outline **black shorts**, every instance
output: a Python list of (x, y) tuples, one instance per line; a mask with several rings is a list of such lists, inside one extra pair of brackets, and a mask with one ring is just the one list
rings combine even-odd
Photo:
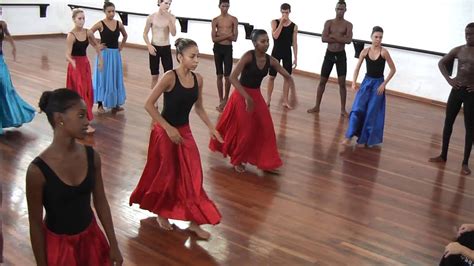
[[(285, 51), (281, 51), (273, 49), (271, 56), (278, 60), (278, 62), (282, 61), (283, 65), (283, 68), (290, 74), (292, 74), (292, 54), (291, 49)], [(277, 72), (274, 68), (270, 67), (269, 74), (270, 76), (275, 77), (277, 73)]]
[(165, 73), (166, 71), (174, 69), (173, 68), (173, 64), (171, 52), (171, 45), (163, 46), (157, 46), (153, 45), (153, 46), (156, 50), (156, 55), (154, 56), (150, 54), (149, 55), (149, 63), (151, 74), (152, 75), (158, 75), (159, 73), (159, 68), (160, 58)]
[(327, 78), (329, 78), (331, 72), (334, 64), (336, 64), (336, 68), (338, 77), (345, 76), (346, 76), (347, 72), (347, 60), (345, 50), (337, 52), (332, 52), (328, 50), (327, 49), (324, 59), (321, 71), (321, 76)]
[(233, 64), (233, 50), (232, 45), (224, 45), (217, 43), (215, 43), (213, 48), (215, 65), (216, 69), (216, 75), (223, 75), (226, 77), (230, 76), (232, 70)]

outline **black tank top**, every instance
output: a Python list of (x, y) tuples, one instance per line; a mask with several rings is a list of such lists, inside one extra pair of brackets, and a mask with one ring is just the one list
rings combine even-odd
[(94, 188), (95, 180), (94, 152), (92, 147), (85, 146), (88, 167), (87, 174), (83, 182), (77, 186), (70, 186), (64, 183), (56, 174), (40, 157), (36, 157), (32, 163), (38, 167), (44, 175), (46, 182), (43, 188), (43, 204), (46, 211), (45, 222), (48, 229), (57, 234), (63, 234), (72, 235), (77, 234), (85, 230), (90, 224), (93, 218), (93, 212), (90, 204), (91, 194)]
[(263, 68), (259, 69), (256, 61), (255, 50), (251, 50), (252, 57), (252, 61), (246, 65), (244, 67), (240, 76), (239, 80), (242, 86), (249, 88), (255, 89), (259, 89), (261, 85), (263, 79), (268, 73), (270, 66), (270, 56), (266, 54), (266, 62)]
[[(293, 34), (295, 25), (292, 21), (289, 26), (283, 27), (279, 36), (278, 39), (273, 38), (274, 42), (274, 46), (273, 50), (276, 51), (280, 51), (284, 52), (290, 50), (293, 42)], [(277, 28), (280, 22), (277, 18), (277, 20), (275, 20), (277, 24), (276, 23)]]
[(100, 32), (101, 39), (101, 43), (104, 43), (107, 48), (117, 49), (118, 47), (118, 41), (120, 34), (119, 28), (119, 24), (118, 20), (117, 23), (115, 31), (111, 31), (103, 21), (101, 21), (103, 28), (102, 32)]
[(75, 41), (73, 44), (71, 55), (74, 56), (86, 56), (86, 51), (89, 44), (88, 38), (87, 35), (87, 29), (86, 31), (86, 39), (83, 41), (79, 41), (74, 33), (71, 32), (74, 36), (76, 40)]
[(198, 82), (195, 74), (191, 72), (193, 76), (194, 80), (194, 84), (192, 88), (185, 88), (180, 82), (178, 75), (174, 69), (173, 72), (175, 75), (175, 85), (173, 89), (168, 92), (164, 92), (164, 103), (163, 110), (161, 114), (166, 121), (171, 125), (175, 127), (181, 126), (185, 125), (189, 123), (189, 114), (195, 102), (197, 101), (199, 94)]
[[(380, 78), (384, 76), (384, 72), (385, 64), (386, 60), (382, 57), (381, 52), (379, 56), (376, 60), (374, 60), (370, 59), (369, 54), (370, 53), (367, 53), (366, 58), (367, 76), (374, 78)], [(369, 50), (370, 52), (370, 47)]]

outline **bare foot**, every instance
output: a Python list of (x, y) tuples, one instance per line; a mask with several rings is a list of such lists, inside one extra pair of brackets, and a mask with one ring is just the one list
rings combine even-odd
[(285, 108), (289, 109), (290, 110), (294, 108), (288, 103), (284, 103), (281, 105)]
[(438, 156), (437, 157), (433, 157), (429, 159), (429, 162), (446, 162), (446, 159), (442, 158), (444, 157)]
[(351, 139), (345, 138), (347, 139), (343, 139), (345, 140), (341, 142), (342, 145), (349, 146), (351, 145)]
[(307, 110), (307, 113), (319, 113), (320, 110), (318, 106), (317, 108), (316, 106), (312, 108)]
[(345, 110), (341, 110), (341, 114), (339, 114), (343, 117), (348, 117), (349, 115), (349, 113)]
[(89, 125), (86, 131), (87, 134), (91, 134), (95, 132), (95, 129)]
[(173, 228), (171, 224), (169, 222), (167, 218), (165, 218), (158, 216), (157, 219), (157, 221), (160, 227), (165, 230), (168, 231), (174, 230), (173, 229)]
[(471, 173), (471, 171), (468, 165), (467, 164), (463, 164), (462, 167), (461, 173), (464, 175), (470, 175)]
[(211, 237), (211, 234), (203, 229), (198, 225), (194, 222), (191, 222), (189, 228), (188, 228), (189, 230), (194, 232), (200, 238), (207, 240)]
[(246, 170), (244, 165), (242, 164), (234, 166), (234, 170), (238, 173), (244, 173)]
[(105, 112), (105, 108), (104, 110), (103, 106), (99, 106), (98, 109), (98, 113), (100, 114), (104, 114)]

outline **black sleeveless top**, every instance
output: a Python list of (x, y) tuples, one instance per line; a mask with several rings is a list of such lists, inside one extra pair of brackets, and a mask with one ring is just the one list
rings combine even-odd
[(102, 32), (100, 32), (101, 39), (101, 43), (104, 43), (107, 48), (117, 49), (119, 44), (118, 40), (120, 35), (119, 24), (118, 20), (117, 23), (115, 31), (111, 31), (103, 21), (101, 21), (103, 28)]
[(87, 29), (86, 31), (86, 39), (83, 41), (79, 41), (74, 33), (71, 32), (74, 36), (76, 40), (75, 41), (73, 44), (71, 55), (72, 56), (86, 56), (86, 51), (89, 44), (88, 38), (87, 35)]
[(246, 65), (244, 67), (240, 76), (239, 80), (242, 86), (249, 88), (255, 89), (259, 89), (261, 85), (263, 79), (268, 73), (270, 66), (270, 56), (266, 54), (266, 62), (263, 68), (259, 69), (256, 61), (255, 50), (251, 50), (252, 57), (252, 61)]
[[(290, 50), (293, 42), (293, 36), (295, 25), (292, 21), (289, 26), (285, 26), (283, 27), (279, 36), (278, 39), (273, 38), (274, 42), (274, 46), (273, 50), (276, 51), (280, 51), (284, 52)], [(276, 24), (278, 28), (280, 22), (277, 18), (276, 22)]]
[(178, 75), (174, 69), (173, 72), (175, 75), (175, 85), (173, 89), (168, 92), (164, 92), (164, 103), (163, 110), (161, 114), (166, 121), (171, 125), (175, 127), (181, 126), (185, 125), (189, 123), (189, 114), (194, 104), (197, 100), (199, 95), (199, 91), (197, 78), (195, 73), (191, 72), (193, 76), (194, 80), (194, 86), (190, 88), (185, 88), (180, 82)]
[(57, 234), (63, 234), (72, 235), (77, 234), (85, 230), (91, 224), (93, 217), (93, 212), (90, 204), (91, 194), (95, 185), (94, 151), (92, 147), (85, 146), (87, 157), (88, 170), (84, 180), (79, 186), (71, 186), (64, 183), (56, 174), (40, 157), (36, 157), (32, 163), (36, 165), (42, 172), (46, 181), (43, 190), (43, 204), (46, 211), (45, 222), (48, 229)]
[[(374, 78), (379, 78), (384, 77), (384, 72), (385, 64), (386, 60), (382, 57), (381, 52), (379, 56), (376, 60), (374, 60), (370, 59), (369, 54), (370, 53), (367, 53), (366, 58), (367, 76)], [(370, 47), (369, 50), (370, 52)]]

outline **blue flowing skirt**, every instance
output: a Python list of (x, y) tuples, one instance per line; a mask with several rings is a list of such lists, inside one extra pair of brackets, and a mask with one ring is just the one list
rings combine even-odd
[(35, 109), (30, 105), (26, 102), (18, 95), (13, 86), (8, 68), (4, 60), (3, 55), (0, 54), (0, 134), (3, 134), (3, 128), (14, 127), (18, 127), (25, 123), (32, 121), (35, 115)]
[(377, 95), (377, 90), (384, 80), (384, 78), (373, 78), (366, 75), (354, 100), (349, 119), (349, 126), (346, 133), (346, 138), (352, 138), (354, 135), (358, 137), (357, 143), (360, 144), (375, 145), (383, 142), (383, 135), (385, 115), (385, 92), (381, 95)]
[(96, 59), (93, 77), (94, 103), (101, 102), (105, 108), (114, 108), (122, 105), (125, 103), (126, 95), (123, 79), (123, 75), (121, 55), (119, 49), (114, 49), (106, 48), (101, 51), (103, 59), (103, 67), (101, 72), (98, 67), (98, 58)]

